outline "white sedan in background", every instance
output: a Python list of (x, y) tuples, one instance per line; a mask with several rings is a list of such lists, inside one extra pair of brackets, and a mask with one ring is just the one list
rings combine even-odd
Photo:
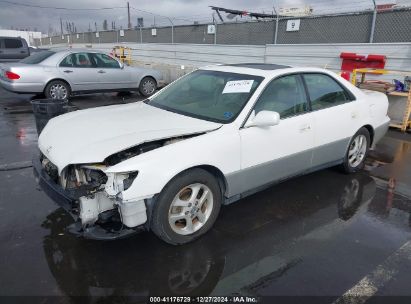
[(39, 94), (44, 93), (48, 99), (68, 99), (71, 95), (88, 93), (103, 92), (138, 91), (144, 96), (151, 96), (157, 88), (163, 84), (162, 72), (153, 69), (127, 66), (110, 55), (91, 49), (67, 49), (65, 50), (48, 50), (36, 53), (16, 63), (0, 64), (0, 85), (7, 90), (16, 93), (28, 93)]
[(101, 239), (122, 237), (143, 228), (152, 231), (163, 240), (171, 244), (184, 244), (197, 238), (209, 230), (217, 219), (221, 205), (229, 204), (275, 183), (303, 174), (339, 164), (346, 173), (362, 169), (368, 150), (378, 142), (387, 131), (389, 123), (387, 98), (383, 93), (362, 91), (330, 71), (314, 68), (301, 68), (264, 64), (238, 64), (202, 68), (183, 77), (143, 102), (71, 112), (51, 120), (39, 137), (40, 157), (35, 160), (35, 169), (44, 187), (64, 200), (56, 199), (78, 220), (71, 230), (86, 237)]

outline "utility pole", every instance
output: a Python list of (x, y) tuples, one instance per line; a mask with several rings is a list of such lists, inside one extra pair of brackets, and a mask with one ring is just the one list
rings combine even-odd
[(130, 9), (129, 2), (127, 2), (128, 19), (128, 29), (131, 29), (132, 27), (130, 15)]
[(60, 25), (61, 31), (61, 35), (63, 35), (63, 25), (61, 17), (60, 18)]
[(377, 14), (377, 7), (376, 2), (375, 0), (371, 0), (373, 1), (374, 9), (373, 17), (372, 22), (370, 37), (370, 39), (369, 43), (373, 43), (374, 37), (375, 26), (376, 22)]

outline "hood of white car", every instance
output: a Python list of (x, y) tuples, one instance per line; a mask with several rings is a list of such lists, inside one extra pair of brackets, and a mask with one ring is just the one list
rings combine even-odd
[(42, 153), (56, 166), (60, 173), (68, 164), (79, 164), (101, 162), (110, 155), (143, 143), (161, 139), (205, 132), (219, 128), (221, 124), (198, 119), (174, 113), (151, 106), (141, 102), (126, 105), (110, 106), (72, 112), (51, 119), (43, 130), (39, 137), (39, 147)]

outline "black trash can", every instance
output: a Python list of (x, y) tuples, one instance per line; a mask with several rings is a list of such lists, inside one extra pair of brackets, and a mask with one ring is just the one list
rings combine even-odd
[(33, 100), (31, 101), (33, 112), (35, 117), (37, 133), (39, 135), (50, 119), (51, 119), (57, 116), (65, 113), (69, 111), (68, 102), (67, 100), (45, 99), (39, 99), (37, 100)]

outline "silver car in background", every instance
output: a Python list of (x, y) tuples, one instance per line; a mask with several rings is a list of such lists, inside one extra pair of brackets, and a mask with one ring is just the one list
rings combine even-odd
[(113, 91), (138, 91), (144, 96), (151, 96), (162, 82), (162, 73), (156, 70), (145, 68), (127, 66), (108, 54), (90, 49), (81, 50), (77, 49), (59, 51), (49, 50), (34, 54), (16, 63), (0, 64), (0, 85), (7, 90), (17, 93), (45, 94), (47, 98), (56, 99), (67, 99), (73, 94)]

